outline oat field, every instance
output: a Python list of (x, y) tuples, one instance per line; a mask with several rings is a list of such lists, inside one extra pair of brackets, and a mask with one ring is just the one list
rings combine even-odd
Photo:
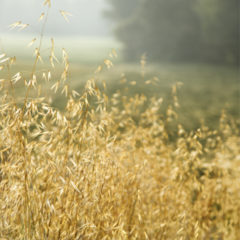
[[(78, 77), (73, 75), (76, 63), (71, 68), (71, 57), (65, 49), (61, 49), (61, 57), (55, 48), (55, 42), (52, 38), (47, 60), (42, 55), (42, 46), (43, 34), (38, 40), (32, 65), (26, 64), (5, 52), (0, 52), (0, 201), (0, 239), (14, 239), (18, 240), (47, 239), (114, 239), (211, 240), (240, 240), (240, 148), (237, 81), (234, 77), (226, 87), (233, 95), (226, 91), (221, 95), (216, 95), (218, 100), (210, 106), (204, 96), (195, 98), (197, 89), (201, 87), (200, 78), (196, 85), (190, 82), (193, 75), (181, 75), (181, 68), (160, 68), (152, 65), (148, 67), (143, 56), (138, 67), (130, 64), (123, 64), (118, 67), (112, 66), (117, 54), (114, 49), (99, 65), (89, 64), (89, 72), (80, 68), (84, 75)], [(213, 116), (204, 115), (205, 109), (219, 111), (212, 121)], [(203, 92), (210, 88), (210, 94), (217, 93), (221, 85), (215, 85), (216, 89), (203, 86)], [(217, 76), (236, 76), (232, 70), (227, 70)], [(178, 72), (182, 79), (168, 73), (169, 69)], [(230, 96), (228, 106), (223, 102)], [(204, 83), (214, 87), (207, 79)], [(194, 101), (202, 104), (196, 105), (189, 103)], [(42, 18), (44, 27), (47, 18)], [(25, 27), (15, 23), (15, 27)], [(50, 1), (45, 1), (46, 5), (50, 5)], [(169, 81), (161, 82), (169, 77)]]

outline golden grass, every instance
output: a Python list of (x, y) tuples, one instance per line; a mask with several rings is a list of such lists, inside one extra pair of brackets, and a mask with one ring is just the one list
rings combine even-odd
[[(69, 65), (67, 52), (63, 49), (63, 73), (52, 85), (52, 91), (60, 91), (66, 98), (66, 108), (62, 112), (52, 107), (50, 98), (41, 93), (42, 78), (51, 82), (50, 70), (37, 70), (37, 65), (41, 58), (41, 48), (42, 30), (39, 46), (35, 52), (36, 58), (30, 76), (25, 76), (21, 73), (11, 73), (11, 66), (16, 59), (1, 55), (1, 67), (8, 72), (8, 78), (1, 80), (0, 135), (0, 239), (177, 239), (181, 240), (194, 239), (240, 239), (240, 169), (239, 130), (234, 121), (223, 112), (218, 129), (214, 131), (203, 125), (196, 131), (187, 132), (178, 124), (175, 110), (178, 106), (177, 85), (173, 87), (173, 103), (164, 114), (161, 110), (162, 99), (153, 98), (149, 99), (141, 95), (127, 97), (120, 90), (110, 100), (105, 94), (97, 80), (101, 69), (113, 67), (111, 62), (108, 58), (97, 70), (93, 78), (88, 81), (85, 88), (80, 95), (67, 85)], [(15, 98), (15, 85), (16, 81), (22, 81), (25, 86), (25, 92), (21, 98)], [(55, 63), (54, 44), (53, 40), (50, 55), (50, 62), (53, 68)], [(142, 107), (147, 101), (148, 107)], [(44, 1), (50, 6), (51, 1)], [(144, 57), (141, 65), (145, 65)], [(144, 68), (142, 74), (144, 78)]]

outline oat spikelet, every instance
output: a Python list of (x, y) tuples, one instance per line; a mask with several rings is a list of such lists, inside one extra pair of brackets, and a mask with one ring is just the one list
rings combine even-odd
[(104, 62), (104, 63), (107, 67), (109, 70), (113, 65), (113, 64), (109, 59), (105, 59)]
[(68, 23), (69, 21), (68, 16), (72, 16), (72, 14), (68, 12), (61, 10), (59, 10), (60, 13)]
[(32, 46), (36, 40), (36, 38), (34, 38), (30, 41), (32, 42), (29, 42), (28, 47)]
[(39, 18), (39, 19), (37, 20), (42, 21), (45, 15), (45, 13), (42, 13)]
[(48, 5), (48, 7), (51, 7), (51, 0), (45, 0), (44, 3), (44, 5)]
[(9, 25), (9, 28), (12, 29), (16, 28), (17, 27), (23, 23), (21, 21), (17, 21), (17, 22), (12, 23), (14, 24)]

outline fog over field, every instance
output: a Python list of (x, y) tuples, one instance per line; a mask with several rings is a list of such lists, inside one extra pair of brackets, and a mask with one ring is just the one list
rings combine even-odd
[[(46, 30), (46, 34), (53, 35), (70, 35), (93, 36), (104, 36), (110, 34), (110, 23), (103, 16), (103, 10), (107, 3), (103, 0), (64, 0), (52, 1), (52, 7), (50, 10), (49, 18)], [(0, 34), (14, 33), (14, 30), (9, 30), (8, 26), (14, 22), (21, 21), (26, 24), (30, 24), (30, 27), (21, 32), (21, 34), (32, 33), (38, 33), (41, 25), (38, 21), (39, 16), (45, 10), (42, 6), (43, 1), (31, 0), (23, 0), (19, 1), (13, 0), (0, 0)], [(63, 10), (71, 13), (73, 16), (69, 17), (71, 22), (67, 24), (63, 17), (62, 18), (58, 10)]]

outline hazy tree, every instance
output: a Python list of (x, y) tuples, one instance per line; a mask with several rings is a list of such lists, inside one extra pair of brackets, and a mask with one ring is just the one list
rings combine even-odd
[(229, 61), (236, 62), (238, 57), (238, 6), (237, 7), (238, 0), (130, 0), (107, 0), (112, 7), (106, 14), (116, 22), (115, 33), (117, 37), (124, 45), (124, 51), (126, 59), (132, 59), (137, 60), (144, 52), (148, 55), (150, 60), (171, 61), (203, 61), (222, 62)]
[(193, 0), (171, 0), (167, 1), (161, 0), (146, 0), (141, 3), (141, 7), (133, 18), (119, 26), (116, 32), (117, 37), (123, 42), (124, 42), (126, 47), (125, 52), (127, 57), (131, 59), (136, 57), (139, 58), (144, 52), (153, 60), (173, 60), (194, 58), (198, 48), (199, 30), (198, 32), (199, 26), (198, 21), (192, 9)]
[(200, 19), (201, 24), (201, 28), (202, 52), (206, 60), (217, 62), (224, 62), (237, 63), (239, 60), (239, 29), (240, 31), (239, 22), (239, 4), (238, 0), (197, 0), (196, 10)]
[(104, 12), (105, 16), (113, 20), (118, 22), (122, 20), (126, 20), (126, 18), (130, 17), (141, 1), (142, 0), (106, 0), (108, 3), (110, 7), (109, 9)]

